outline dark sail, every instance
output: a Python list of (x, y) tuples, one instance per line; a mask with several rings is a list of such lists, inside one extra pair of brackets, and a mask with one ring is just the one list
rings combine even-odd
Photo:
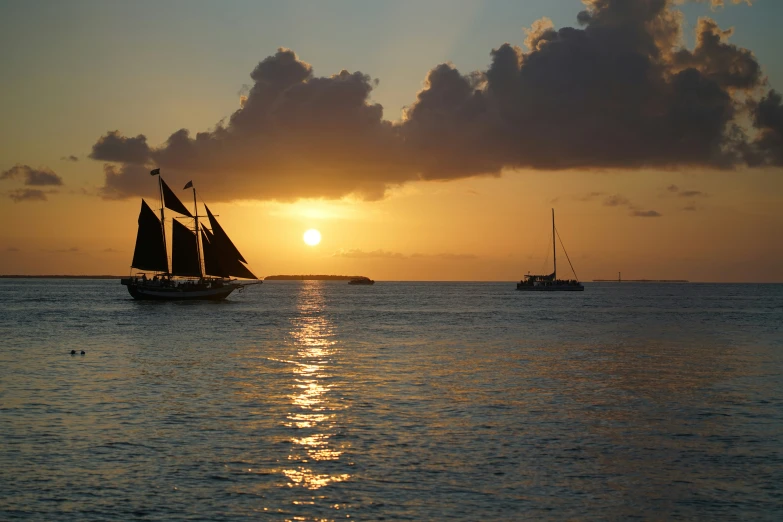
[(172, 274), (182, 276), (201, 277), (201, 273), (197, 247), (197, 236), (184, 225), (180, 223), (175, 219), (173, 222), (172, 232), (173, 237), (172, 256)]
[(243, 257), (225, 232), (222, 228), (206, 205), (205, 206), (212, 229), (212, 233), (215, 237), (220, 248), (233, 257), (244, 263), (248, 262)]
[(131, 266), (138, 269), (161, 272), (168, 272), (168, 262), (165, 249), (161, 222), (149, 206), (143, 199), (138, 220), (138, 229), (136, 242), (132, 264)]
[(227, 270), (223, 269), (220, 263), (219, 255), (216, 247), (211, 243), (214, 241), (214, 237), (207, 229), (202, 229), (202, 248), (204, 259), (205, 274), (208, 275), (222, 277), (231, 277)]
[(212, 228), (212, 232), (208, 239), (213, 252), (216, 252), (216, 256), (223, 276), (232, 276), (250, 279), (258, 279), (243, 263), (246, 262), (233, 243), (219, 224), (209, 209), (205, 206)]
[(181, 214), (189, 217), (193, 217), (192, 215), (165, 182), (162, 178), (160, 180), (162, 189), (165, 207), (175, 211)]
[(238, 260), (234, 260), (234, 261), (229, 267), (228, 271), (231, 276), (239, 277), (249, 279), (257, 279), (257, 277), (243, 264)]

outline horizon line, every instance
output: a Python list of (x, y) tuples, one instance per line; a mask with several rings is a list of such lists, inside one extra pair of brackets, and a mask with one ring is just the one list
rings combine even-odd
[[(764, 281), (760, 282), (748, 281), (703, 281), (681, 280), (626, 280), (620, 281), (608, 280), (600, 280), (580, 281), (584, 284), (603, 283), (621, 284), (628, 283), (648, 284), (652, 283), (669, 284), (783, 284), (783, 281)], [(92, 275), (70, 274), (0, 274), (0, 279), (121, 279), (129, 276), (121, 275), (96, 274)], [(469, 280), (436, 280), (414, 279), (376, 279), (375, 282), (401, 282), (442, 283), (506, 283), (517, 282), (517, 280), (501, 279)], [(302, 280), (273, 280), (269, 282), (297, 282)], [(265, 278), (258, 278), (257, 281), (265, 281)]]

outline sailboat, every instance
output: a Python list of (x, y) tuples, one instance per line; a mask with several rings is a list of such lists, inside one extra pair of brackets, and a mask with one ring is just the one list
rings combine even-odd
[(555, 237), (559, 238), (555, 226), (555, 218), (554, 209), (552, 209), (552, 226), (553, 248), (553, 273), (546, 275), (533, 275), (529, 274), (525, 275), (523, 280), (516, 284), (516, 290), (527, 291), (584, 291), (584, 286), (578, 281), (577, 277), (564, 246), (563, 247), (564, 252), (574, 275), (575, 279), (569, 280), (557, 279), (556, 252), (556, 248)]
[[(247, 263), (205, 203), (209, 227), (200, 224), (196, 196), (196, 190), (191, 181), (183, 189), (192, 188), (195, 214), (190, 212), (160, 176), (160, 169), (153, 169), (150, 174), (158, 177), (160, 200), (160, 219), (143, 198), (138, 219), (138, 229), (130, 277), (121, 279), (122, 285), (126, 286), (133, 299), (154, 300), (223, 300), (235, 290), (241, 290), (250, 285), (262, 283), (245, 265)], [(164, 208), (168, 208), (178, 214), (172, 220), (171, 267), (168, 260)], [(181, 223), (180, 219), (192, 220), (193, 228)], [(255, 280), (241, 282), (231, 277)]]

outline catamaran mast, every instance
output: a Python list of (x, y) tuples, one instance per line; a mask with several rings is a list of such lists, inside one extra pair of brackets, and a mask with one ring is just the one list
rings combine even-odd
[(552, 230), (553, 238), (553, 255), (554, 273), (554, 277), (555, 281), (557, 279), (556, 274), (556, 248), (555, 237), (556, 233), (555, 228), (555, 223), (554, 210), (552, 207), (552, 224), (553, 232)]
[(200, 245), (200, 241), (199, 226), (196, 196), (196, 191), (193, 185), (194, 212), (195, 226), (196, 242), (198, 259), (199, 273), (199, 277), (203, 278), (204, 275), (202, 267), (202, 257)]

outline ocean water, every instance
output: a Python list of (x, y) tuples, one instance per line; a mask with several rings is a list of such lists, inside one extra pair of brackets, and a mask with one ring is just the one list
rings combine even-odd
[(162, 303), (133, 301), (117, 280), (0, 280), (0, 520), (323, 520), (726, 519), (783, 520), (783, 285), (637, 284), (587, 284), (585, 293), (544, 294), (516, 292), (513, 283), (380, 283), (366, 287), (336, 282), (267, 282), (218, 303)]

